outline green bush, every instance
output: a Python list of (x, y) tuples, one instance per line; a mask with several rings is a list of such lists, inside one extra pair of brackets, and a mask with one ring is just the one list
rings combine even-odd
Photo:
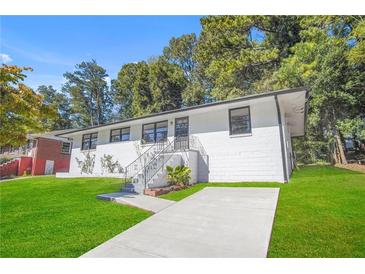
[(188, 167), (181, 165), (183, 166), (176, 166), (175, 168), (171, 166), (166, 166), (167, 173), (168, 177), (168, 180), (171, 185), (177, 185), (186, 186), (189, 182), (191, 178), (190, 173), (191, 173), (191, 169)]

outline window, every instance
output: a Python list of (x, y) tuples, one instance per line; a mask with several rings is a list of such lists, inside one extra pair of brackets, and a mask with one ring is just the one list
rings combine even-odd
[(123, 128), (119, 129), (111, 130), (110, 142), (128, 141), (130, 140), (130, 129), (129, 127), (127, 128)]
[(97, 144), (97, 140), (98, 134), (96, 133), (92, 133), (90, 134), (84, 134), (82, 140), (82, 146), (81, 150), (84, 150), (95, 149)]
[(251, 133), (250, 111), (249, 107), (241, 107), (243, 108), (230, 109), (229, 112), (230, 133), (230, 135), (245, 134)]
[(164, 121), (160, 122), (147, 124), (144, 124), (142, 128), (142, 140), (145, 144), (146, 143), (162, 142), (167, 140), (168, 125), (168, 121)]
[(142, 138), (145, 143), (151, 143), (155, 142), (155, 124), (147, 124), (143, 125), (143, 138)]
[(169, 122), (166, 121), (162, 122), (156, 123), (156, 142), (162, 142), (167, 140), (168, 124), (168, 123)]
[(66, 154), (70, 154), (71, 152), (71, 143), (69, 142), (62, 142), (61, 153)]

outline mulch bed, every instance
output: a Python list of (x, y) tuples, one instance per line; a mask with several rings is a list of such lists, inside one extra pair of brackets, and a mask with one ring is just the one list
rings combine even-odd
[(171, 186), (163, 187), (159, 188), (147, 189), (144, 190), (144, 194), (147, 195), (155, 197), (160, 195), (168, 193), (172, 191), (176, 191), (181, 190), (187, 188), (187, 186), (182, 186), (175, 185)]

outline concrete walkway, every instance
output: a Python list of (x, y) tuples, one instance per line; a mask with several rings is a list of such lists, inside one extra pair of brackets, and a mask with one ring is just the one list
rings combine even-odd
[(280, 188), (262, 188), (208, 187), (191, 196), (170, 206), (83, 255), (82, 257), (266, 257)]
[(136, 207), (150, 211), (155, 213), (160, 211), (170, 206), (176, 202), (149, 196), (145, 195), (141, 195), (125, 192), (115, 192), (117, 193), (102, 194), (97, 196), (98, 200), (99, 199), (114, 201), (118, 203), (130, 205)]

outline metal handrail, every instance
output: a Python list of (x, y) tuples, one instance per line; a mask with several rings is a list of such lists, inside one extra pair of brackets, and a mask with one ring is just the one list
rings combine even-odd
[(167, 143), (165, 147), (164, 145), (164, 148), (157, 152), (145, 166), (147, 166), (158, 156), (168, 147), (173, 143), (174, 142), (172, 142), (168, 140), (167, 140), (166, 144)]
[[(151, 179), (155, 176), (159, 170), (164, 167), (168, 160), (177, 152), (185, 152), (190, 149), (194, 149), (198, 151), (203, 156), (207, 156), (206, 152), (199, 139), (195, 136), (187, 136), (187, 138), (174, 138), (171, 142), (168, 138), (166, 142), (158, 144), (157, 143), (147, 150), (129, 165), (126, 168), (126, 180), (130, 179), (133, 184), (139, 184), (144, 183), (144, 187), (146, 188)], [(127, 168), (131, 168), (136, 161), (137, 161), (153, 148), (155, 148), (162, 145), (162, 148), (157, 150), (150, 158), (142, 164), (140, 164), (144, 165), (128, 177), (128, 172)]]
[[(133, 178), (133, 177), (141, 171), (145, 165), (145, 164), (143, 165), (134, 172), (134, 174), (129, 174), (129, 169), (130, 169), (136, 164), (134, 163), (140, 162), (142, 158), (146, 156), (146, 154), (151, 152), (153, 148), (154, 149), (157, 148), (157, 153), (159, 152), (158, 148), (162, 143), (162, 148), (161, 151), (164, 147), (163, 143), (164, 144), (166, 142), (156, 142), (149, 148), (145, 151), (138, 157), (132, 162), (125, 167), (124, 170), (125, 179), (127, 179), (129, 177)], [(156, 155), (154, 153), (154, 155), (152, 158)]]
[[(164, 167), (165, 163), (170, 159), (175, 152), (174, 145), (174, 139), (171, 143), (170, 140), (163, 150), (159, 151), (151, 160), (149, 163), (144, 166), (144, 173), (143, 171), (144, 177), (144, 183), (146, 188), (147, 184), (160, 169)], [(150, 171), (150, 167), (158, 160), (161, 155), (162, 155), (163, 159), (162, 163), (160, 167), (156, 167), (153, 173), (151, 174), (146, 174)], [(166, 153), (167, 153), (169, 148), (172, 148), (171, 152), (165, 160), (165, 157)]]
[(192, 135), (188, 137), (190, 138), (189, 142), (189, 148), (191, 149), (195, 149), (199, 151), (199, 152), (202, 156), (206, 156), (207, 155), (207, 151), (206, 153), (205, 149), (198, 138), (196, 136)]

